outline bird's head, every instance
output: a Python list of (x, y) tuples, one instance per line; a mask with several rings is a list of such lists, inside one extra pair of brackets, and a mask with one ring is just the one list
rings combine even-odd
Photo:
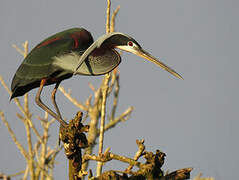
[(97, 48), (105, 47), (114, 48), (120, 49), (120, 50), (129, 52), (137, 55), (158, 65), (173, 75), (181, 79), (183, 79), (181, 75), (180, 75), (175, 71), (171, 68), (160, 61), (142, 48), (136, 40), (128, 35), (118, 32), (111, 32), (113, 33), (109, 33), (102, 36), (98, 39), (88, 48), (84, 54), (83, 54), (81, 59), (85, 58), (93, 51)]

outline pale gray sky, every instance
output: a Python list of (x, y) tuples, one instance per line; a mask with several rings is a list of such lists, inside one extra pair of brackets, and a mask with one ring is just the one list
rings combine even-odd
[[(183, 76), (185, 80), (178, 80), (158, 67), (131, 54), (124, 53), (120, 67), (121, 88), (118, 114), (131, 105), (136, 108), (129, 121), (120, 125), (112, 132), (106, 134), (105, 148), (110, 146), (113, 152), (127, 155), (132, 157), (137, 148), (135, 142), (136, 138), (145, 138), (147, 150), (154, 150), (159, 149), (167, 154), (164, 169), (173, 170), (186, 167), (193, 167), (192, 177), (201, 172), (206, 176), (212, 176), (219, 180), (238, 178), (239, 158), (238, 131), (239, 123), (238, 118), (239, 114), (238, 55), (239, 30), (238, 17), (239, 2), (230, 0), (198, 0), (144, 1), (138, 0), (124, 1), (112, 1), (113, 8), (121, 4), (121, 9), (117, 18), (116, 30), (131, 35), (147, 50), (173, 68)], [(22, 61), (22, 57), (10, 46), (14, 44), (21, 45), (25, 40), (29, 40), (31, 49), (43, 39), (55, 33), (71, 27), (84, 27), (89, 30), (96, 39), (105, 32), (105, 14), (106, 0), (55, 0), (49, 1), (45, 0), (37, 1), (24, 0), (16, 1), (2, 0), (0, 4), (0, 47), (1, 51), (0, 56), (1, 62), (0, 73), (9, 85), (16, 70)], [(17, 172), (25, 168), (24, 159), (15, 147), (4, 125), (0, 121), (0, 171), (7, 173)], [(9, 103), (9, 96), (1, 86), (0, 89), (1, 96), (0, 109), (4, 111), (8, 120), (21, 142), (25, 142), (24, 128), (19, 120), (15, 117), (16, 108), (13, 102)], [(88, 82), (98, 85), (102, 77), (88, 77), (76, 76), (62, 83), (67, 88), (71, 88), (73, 96), (78, 97), (83, 102), (90, 93)], [(64, 117), (71, 118), (78, 110), (59, 93), (57, 98)], [(55, 170), (55, 179), (67, 179), (67, 162), (62, 152), (57, 158), (58, 163)], [(56, 123), (51, 130), (51, 142), (54, 146), (58, 136), (58, 127)], [(113, 163), (113, 169), (127, 167), (123, 164)], [(43, 112), (34, 104), (33, 109), (36, 115)], [(36, 90), (30, 92), (31, 102), (33, 103)], [(46, 93), (53, 87), (47, 87)]]

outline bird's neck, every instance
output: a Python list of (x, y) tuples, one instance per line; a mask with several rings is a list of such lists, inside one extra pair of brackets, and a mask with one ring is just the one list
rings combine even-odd
[(90, 54), (95, 57), (96, 56), (100, 56), (104, 55), (106, 51), (110, 48), (114, 48), (112, 47), (107, 46), (104, 46), (94, 49), (92, 53)]

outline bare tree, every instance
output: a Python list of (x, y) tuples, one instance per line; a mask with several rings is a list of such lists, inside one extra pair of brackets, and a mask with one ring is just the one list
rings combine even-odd
[[(41, 134), (39, 129), (35, 127), (31, 110), (29, 105), (28, 94), (24, 95), (24, 99), (23, 103), (17, 98), (13, 99), (21, 114), (17, 113), (16, 115), (23, 123), (25, 127), (27, 138), (27, 143), (28, 147), (24, 147), (18, 140), (16, 136), (5, 117), (4, 113), (0, 110), (0, 116), (12, 138), (14, 142), (26, 161), (25, 170), (12, 175), (0, 174), (0, 179), (10, 179), (15, 176), (21, 176), (21, 179), (25, 180), (29, 178), (32, 180), (54, 179), (53, 174), (55, 163), (55, 158), (59, 151), (64, 147), (66, 157), (69, 159), (69, 179), (79, 180), (87, 176), (89, 180), (97, 179), (101, 180), (106, 179), (130, 179), (141, 180), (145, 179), (172, 180), (181, 180), (190, 178), (190, 173), (193, 168), (185, 168), (169, 173), (162, 170), (165, 158), (165, 154), (159, 150), (152, 152), (147, 151), (143, 139), (135, 141), (138, 147), (134, 157), (128, 157), (111, 152), (109, 147), (103, 152), (104, 133), (114, 128), (118, 123), (127, 121), (133, 111), (133, 107), (129, 107), (117, 117), (115, 113), (117, 111), (120, 86), (119, 81), (120, 77), (117, 68), (110, 73), (106, 74), (102, 80), (100, 87), (96, 88), (90, 83), (93, 94), (87, 98), (86, 102), (82, 103), (75, 98), (61, 86), (59, 88), (62, 94), (74, 105), (80, 109), (72, 120), (70, 120), (68, 126), (60, 128), (60, 139), (63, 143), (63, 146), (57, 146), (53, 148), (48, 146), (49, 136), (49, 128), (56, 119), (49, 119), (47, 112), (44, 117), (40, 117), (43, 133)], [(111, 0), (107, 0), (106, 33), (113, 32), (115, 28), (115, 18), (120, 8), (119, 5), (110, 17)], [(116, 160), (128, 164), (124, 171), (113, 170), (102, 172), (102, 165), (112, 160)], [(26, 58), (28, 51), (28, 42), (23, 43), (23, 50), (15, 45), (12, 46)], [(89, 161), (98, 161), (97, 169), (95, 177), (92, 171), (88, 169), (88, 165)], [(11, 96), (11, 92), (0, 75), (0, 82)], [(98, 154), (91, 154), (97, 143), (97, 139), (99, 139)], [(107, 107), (107, 100), (113, 98), (113, 103), (111, 107)], [(212, 178), (201, 178), (198, 176), (194, 180), (212, 180)], [(84, 125), (85, 119), (89, 119), (89, 125)], [(139, 162), (139, 158), (145, 158), (145, 163)], [(107, 112), (110, 121), (105, 122)], [(135, 165), (139, 169), (135, 171), (132, 170)], [(36, 141), (33, 140), (32, 136), (36, 136)], [(83, 110), (85, 114), (83, 117)]]

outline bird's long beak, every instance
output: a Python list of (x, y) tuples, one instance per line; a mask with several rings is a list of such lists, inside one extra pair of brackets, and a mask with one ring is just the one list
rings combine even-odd
[(183, 79), (181, 75), (180, 75), (174, 70), (160, 61), (156, 58), (154, 57), (146, 51), (141, 48), (136, 47), (120, 46), (116, 46), (116, 48), (126, 51), (133, 53), (139, 56), (144, 58), (145, 59), (150, 61), (159, 66), (170, 73), (176, 77), (181, 78), (179, 79)]

